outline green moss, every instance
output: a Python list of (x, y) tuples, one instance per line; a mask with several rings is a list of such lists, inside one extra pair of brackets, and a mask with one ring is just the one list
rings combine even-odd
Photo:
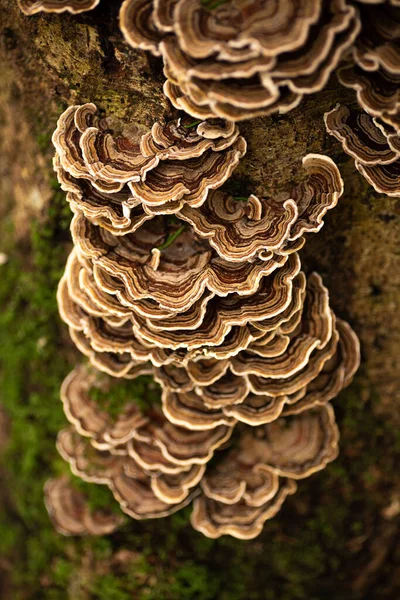
[(89, 391), (89, 396), (98, 403), (101, 408), (109, 413), (114, 418), (118, 415), (124, 405), (129, 402), (136, 403), (144, 413), (152, 406), (161, 404), (161, 389), (159, 385), (153, 381), (151, 377), (147, 376), (141, 376), (134, 380), (117, 380), (111, 385), (110, 389), (104, 390), (100, 387), (92, 387)]

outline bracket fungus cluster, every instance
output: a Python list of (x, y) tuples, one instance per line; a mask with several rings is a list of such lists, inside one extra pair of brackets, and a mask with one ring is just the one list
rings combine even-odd
[(41, 12), (56, 13), (69, 12), (73, 14), (77, 14), (83, 12), (93, 9), (99, 4), (100, 0), (18, 0), (19, 7), (25, 15), (32, 15)]
[[(329, 401), (350, 383), (359, 361), (359, 342), (348, 324), (336, 318), (330, 307), (328, 293), (317, 273), (305, 277), (298, 253), (309, 233), (320, 231), (326, 212), (336, 205), (344, 189), (336, 164), (325, 155), (309, 154), (303, 158), (304, 181), (281, 198), (235, 197), (220, 189), (247, 149), (235, 123), (212, 119), (188, 127), (185, 118), (144, 131), (138, 124), (122, 125), (99, 116), (93, 104), (71, 107), (61, 116), (53, 140), (56, 148), (55, 169), (74, 214), (71, 225), (74, 246), (58, 289), (59, 311), (80, 351), (90, 359), (91, 367), (77, 367), (62, 385), (62, 401), (71, 427), (59, 433), (58, 448), (76, 475), (87, 481), (108, 485), (124, 512), (136, 519), (163, 517), (194, 501), (193, 526), (212, 538), (226, 533), (246, 540), (259, 534), (265, 521), (278, 512), (286, 497), (296, 491), (295, 481), (323, 468), (337, 454), (338, 435)], [(128, 400), (113, 419), (90, 395), (90, 389), (98, 387), (111, 396), (119, 378), (134, 379), (143, 374), (151, 375), (162, 387), (160, 405), (149, 402), (144, 411)]]
[(355, 90), (359, 108), (350, 108), (339, 105), (325, 115), (326, 130), (341, 142), (344, 151), (354, 158), (356, 167), (377, 192), (396, 197), (400, 195), (400, 49), (400, 3), (396, 0), (370, 2), (359, 0), (359, 13), (361, 31), (345, 64), (338, 69), (338, 79), (344, 86)]
[(63, 476), (56, 479), (51, 479), (46, 482), (44, 490), (46, 508), (56, 530), (66, 536), (97, 535), (105, 535), (113, 532), (123, 524), (123, 518), (116, 514), (99, 510), (91, 510), (83, 493), (72, 485), (68, 477)]
[(361, 108), (351, 110), (343, 105), (338, 105), (331, 111), (325, 114), (325, 122), (327, 131), (341, 142), (344, 151), (355, 159), (355, 165), (358, 170), (374, 188), (377, 192), (396, 197), (400, 196), (400, 131), (378, 117), (373, 117)]
[(261, 0), (218, 2), (207, 0), (124, 0), (120, 15), (120, 26), (126, 40), (133, 47), (151, 51), (154, 55), (163, 57), (166, 82), (163, 90), (174, 106), (198, 118), (220, 117), (235, 121), (278, 112), (285, 113), (296, 107), (304, 95), (314, 93), (322, 89), (344, 54), (353, 43), (360, 29), (357, 9), (345, 0), (292, 0), (285, 2)]
[(400, 53), (399, 48), (400, 32), (400, 3), (396, 0), (390, 0), (371, 3), (367, 1), (360, 0), (359, 9), (361, 28), (361, 32), (352, 50), (351, 57), (344, 66), (338, 70), (338, 78), (343, 85), (356, 91), (359, 105), (370, 114), (397, 128), (399, 127), (399, 118), (398, 114), (400, 103), (399, 91), (400, 77)]
[(89, 103), (81, 106), (71, 106), (61, 116), (53, 136), (53, 142), (57, 151), (54, 164), (61, 186), (67, 193), (67, 200), (83, 212), (86, 217), (116, 235), (123, 235), (134, 231), (148, 219), (159, 214), (174, 214), (185, 206), (198, 207), (205, 202), (208, 191), (220, 187), (231, 174), (246, 151), (246, 142), (239, 134), (238, 126), (219, 120), (205, 121), (193, 126), (193, 120), (186, 117), (170, 122), (163, 126), (156, 122), (149, 132), (135, 122), (127, 126), (114, 119), (100, 118), (95, 104)]
[[(66, 415), (72, 427), (59, 432), (57, 444), (60, 453), (69, 463), (74, 474), (87, 481), (108, 486), (126, 514), (136, 519), (153, 518), (167, 516), (193, 501), (192, 525), (210, 538), (228, 534), (243, 539), (251, 539), (259, 534), (265, 521), (277, 513), (287, 496), (296, 492), (296, 482), (323, 468), (337, 456), (339, 436), (332, 407), (328, 405), (318, 406), (294, 416), (282, 417), (258, 427), (252, 427), (231, 421), (230, 425), (217, 425), (212, 428), (191, 430), (170, 423), (157, 404), (151, 403), (142, 411), (128, 398), (121, 406), (119, 416), (113, 417), (90, 396), (94, 387), (111, 396), (116, 381), (86, 366), (77, 366), (62, 385), (62, 398)], [(93, 533), (110, 525), (103, 520), (90, 530), (88, 516), (84, 524), (74, 520), (78, 510), (82, 510), (80, 497), (75, 498), (62, 480), (54, 486), (52, 481), (46, 485), (47, 505), (60, 531), (87, 530)], [(60, 499), (60, 489), (65, 489), (65, 495)]]

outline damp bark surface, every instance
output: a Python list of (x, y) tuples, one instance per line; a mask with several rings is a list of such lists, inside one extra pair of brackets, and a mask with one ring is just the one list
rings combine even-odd
[[(42, 482), (58, 471), (60, 460), (54, 449), (56, 426), (43, 427), (43, 419), (64, 424), (56, 390), (78, 356), (56, 314), (55, 284), (71, 245), (68, 235), (69, 209), (55, 183), (51, 162), (53, 151), (50, 139), (60, 113), (69, 105), (93, 101), (105, 114), (150, 126), (156, 120), (167, 120), (179, 115), (163, 95), (162, 61), (125, 45), (118, 28), (119, 1), (103, 1), (95, 10), (75, 16), (67, 14), (25, 17), (14, 0), (0, 0), (0, 252), (6, 256), (0, 268), (1, 325), (0, 344), (1, 403), (6, 415), (0, 434), (8, 442), (0, 472), (0, 504), (4, 531), (12, 531), (13, 543), (0, 543), (1, 598), (112, 598), (275, 599), (320, 598), (397, 598), (400, 590), (400, 558), (398, 547), (400, 516), (400, 434), (400, 201), (376, 193), (355, 169), (354, 162), (326, 132), (322, 116), (339, 102), (355, 106), (355, 95), (332, 78), (323, 91), (306, 99), (287, 115), (259, 118), (239, 124), (249, 150), (229, 182), (229, 190), (241, 196), (251, 193), (273, 197), (291, 190), (302, 178), (301, 158), (308, 153), (325, 153), (338, 163), (346, 187), (337, 207), (327, 214), (322, 232), (309, 238), (301, 254), (306, 272), (318, 271), (330, 291), (331, 305), (337, 315), (349, 321), (362, 341), (362, 366), (353, 384), (334, 401), (341, 433), (341, 457), (324, 471), (301, 483), (299, 493), (290, 499), (280, 514), (265, 526), (263, 534), (254, 541), (205, 540), (190, 528), (187, 511), (161, 522), (128, 522), (124, 529), (103, 541), (64, 539), (51, 529), (40, 494)], [(24, 339), (34, 343), (33, 354), (23, 355)], [(30, 489), (37, 509), (26, 509)], [(40, 561), (32, 559), (38, 546), (44, 553)], [(49, 326), (45, 336), (40, 335), (43, 319)], [(40, 369), (40, 379), (30, 372)]]

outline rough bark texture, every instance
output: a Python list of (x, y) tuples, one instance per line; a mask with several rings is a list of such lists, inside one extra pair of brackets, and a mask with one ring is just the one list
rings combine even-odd
[[(150, 524), (129, 522), (122, 532), (103, 542), (61, 540), (50, 528), (37, 490), (37, 513), (25, 510), (23, 503), (35, 482), (23, 489), (20, 470), (43, 480), (62, 467), (54, 449), (56, 425), (44, 429), (42, 423), (52, 411), (59, 414), (57, 425), (64, 423), (55, 392), (77, 355), (69, 344), (65, 330), (57, 320), (53, 289), (69, 245), (67, 231), (68, 209), (54, 183), (50, 137), (60, 113), (70, 104), (92, 101), (108, 114), (150, 125), (157, 119), (170, 118), (175, 113), (162, 94), (162, 62), (143, 52), (132, 50), (124, 43), (118, 28), (119, 1), (103, 1), (98, 9), (78, 16), (58, 15), (22, 16), (15, 0), (0, 0), (1, 53), (0, 57), (1, 203), (0, 250), (9, 253), (11, 263), (1, 267), (0, 298), (9, 315), (0, 334), (2, 382), (12, 377), (24, 380), (8, 398), (0, 397), (13, 424), (11, 435), (26, 437), (23, 452), (14, 439), (1, 474), (5, 481), (0, 500), (8, 529), (17, 531), (10, 546), (0, 543), (3, 598), (102, 598), (106, 599), (145, 598), (242, 599), (399, 598), (400, 586), (400, 556), (396, 545), (399, 536), (400, 486), (398, 463), (400, 456), (400, 375), (400, 201), (374, 193), (335, 140), (326, 135), (322, 115), (339, 101), (354, 103), (354, 95), (332, 79), (324, 91), (309, 98), (286, 116), (255, 119), (240, 126), (250, 148), (231, 180), (240, 191), (273, 194), (289, 189), (301, 179), (301, 158), (308, 152), (325, 152), (337, 162), (345, 182), (345, 194), (319, 234), (310, 237), (302, 254), (306, 270), (320, 272), (329, 288), (334, 311), (352, 324), (362, 341), (363, 364), (354, 384), (335, 401), (342, 437), (340, 458), (325, 471), (304, 482), (276, 519), (266, 524), (264, 535), (252, 542), (225, 540), (212, 543), (190, 529), (187, 514)], [(38, 331), (22, 332), (28, 301), (14, 301), (30, 276), (29, 285), (45, 287), (51, 310), (51, 331), (45, 341), (57, 348), (58, 357), (37, 354), (32, 361), (12, 361), (6, 348), (19, 344), (30, 334), (40, 344)], [(38, 567), (34, 549), (47, 543), (48, 550)], [(40, 384), (28, 373), (33, 364), (42, 371)], [(30, 411), (17, 407), (32, 406), (32, 386), (40, 399)], [(54, 278), (47, 270), (55, 252), (57, 262)], [(47, 528), (46, 538), (38, 537), (39, 522)], [(15, 276), (13, 259), (22, 265)], [(30, 443), (41, 449), (26, 453)], [(40, 314), (41, 300), (33, 316)]]

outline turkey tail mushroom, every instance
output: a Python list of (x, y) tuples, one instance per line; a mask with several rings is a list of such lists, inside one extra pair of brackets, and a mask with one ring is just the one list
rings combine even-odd
[(74, 487), (67, 477), (61, 477), (56, 479), (51, 479), (46, 482), (44, 489), (45, 505), (54, 527), (61, 535), (70, 536), (97, 535), (98, 536), (111, 534), (122, 525), (124, 521), (123, 517), (109, 511), (97, 510), (91, 510), (85, 498), (84, 494)]
[(77, 14), (83, 12), (94, 9), (99, 4), (100, 0), (18, 0), (18, 4), (22, 12), (27, 15), (32, 15), (41, 12), (56, 13), (69, 12), (73, 14)]
[(199, 0), (170, 0), (166, 3), (157, 1), (125, 0), (121, 8), (120, 19), (121, 29), (128, 44), (136, 48), (141, 48), (163, 57), (166, 80), (164, 91), (175, 107), (199, 119), (215, 116), (235, 121), (276, 113), (285, 113), (298, 105), (304, 95), (316, 92), (323, 88), (345, 52), (353, 43), (360, 29), (360, 25), (356, 9), (342, 0), (330, 0), (314, 2), (294, 0), (271, 11), (267, 1), (251, 2), (242, 7), (237, 3), (224, 3), (216, 5)]
[(377, 117), (372, 116), (361, 109), (351, 111), (345, 105), (337, 105), (334, 109), (325, 114), (325, 122), (327, 131), (341, 142), (344, 151), (355, 159), (356, 168), (374, 188), (377, 192), (396, 197), (400, 196), (400, 136), (395, 129)]
[(237, 446), (226, 454), (215, 467), (210, 467), (201, 481), (202, 494), (194, 500), (194, 507), (191, 519), (193, 527), (203, 533), (208, 537), (215, 538), (228, 534), (241, 539), (251, 539), (260, 534), (265, 521), (276, 515), (287, 496), (296, 492), (296, 485), (293, 479), (302, 479), (323, 468), (337, 456), (338, 431), (335, 423), (333, 409), (329, 406), (313, 411), (306, 412), (286, 423), (286, 419), (279, 419), (267, 425), (242, 429)]
[(60, 117), (52, 139), (56, 150), (54, 165), (61, 186), (67, 193), (67, 200), (84, 212), (86, 217), (110, 230), (116, 236), (135, 231), (151, 215), (175, 213), (187, 204), (191, 206), (200, 206), (206, 199), (208, 191), (220, 187), (232, 173), (246, 152), (246, 143), (235, 124), (219, 120), (195, 122), (187, 116), (165, 124), (155, 123), (150, 131), (136, 122), (124, 123), (109, 117), (101, 117), (97, 108), (93, 103), (69, 107)]

